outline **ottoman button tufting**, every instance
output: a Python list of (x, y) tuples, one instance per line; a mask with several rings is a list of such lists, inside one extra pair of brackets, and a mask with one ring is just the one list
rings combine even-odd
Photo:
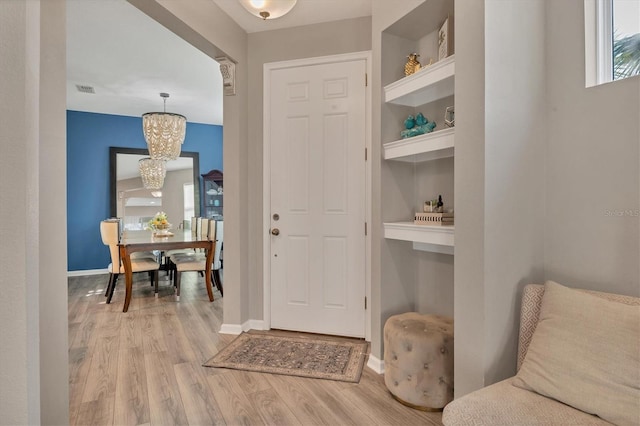
[[(385, 384), (394, 398), (404, 404), (414, 408), (425, 410), (440, 410), (453, 399), (453, 357), (454, 349), (453, 318), (437, 315), (426, 315), (410, 312), (390, 317), (386, 322), (384, 328), (384, 348), (385, 370), (384, 376)], [(406, 376), (406, 380), (399, 379)]]

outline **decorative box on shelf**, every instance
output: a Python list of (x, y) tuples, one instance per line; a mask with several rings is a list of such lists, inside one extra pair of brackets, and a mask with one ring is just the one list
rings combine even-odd
[(414, 218), (414, 224), (419, 225), (442, 226), (454, 226), (454, 213), (434, 213), (416, 212)]

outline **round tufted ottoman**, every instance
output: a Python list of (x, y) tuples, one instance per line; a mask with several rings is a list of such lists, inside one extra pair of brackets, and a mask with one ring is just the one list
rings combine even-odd
[(386, 322), (384, 328), (384, 342), (385, 384), (393, 396), (403, 404), (423, 410), (440, 410), (453, 399), (454, 339), (452, 318), (436, 315), (424, 315), (412, 312), (391, 316)]

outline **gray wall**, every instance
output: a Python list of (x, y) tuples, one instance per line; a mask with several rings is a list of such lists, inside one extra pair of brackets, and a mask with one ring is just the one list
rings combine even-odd
[(250, 33), (248, 37), (249, 77), (248, 81), (249, 97), (249, 108), (246, 114), (249, 134), (248, 166), (249, 182), (249, 241), (249, 273), (250, 291), (248, 295), (250, 299), (250, 319), (263, 319), (263, 261), (262, 227), (263, 197), (262, 189), (263, 173), (263, 66), (266, 63), (371, 50), (371, 18), (366, 17), (278, 30)]
[(566, 285), (634, 295), (639, 295), (639, 209), (640, 77), (585, 90), (583, 2), (531, 0), (514, 2), (456, 0), (456, 10), (456, 210), (455, 294), (456, 354), (456, 397), (514, 374), (515, 368), (517, 329), (521, 290), (526, 283), (554, 279)]
[(456, 4), (456, 179), (455, 183), (456, 225), (454, 316), (456, 332), (455, 379), (455, 393), (456, 397), (515, 374), (519, 300), (524, 284), (543, 281), (544, 205), (544, 160), (546, 133), (542, 123), (545, 116), (545, 60), (544, 56), (545, 0), (531, 0), (512, 2), (488, 0), (483, 3), (467, 0), (458, 0)]
[[(517, 355), (518, 321), (521, 292), (525, 284), (543, 281), (544, 209), (544, 182), (543, 178), (546, 130), (542, 123), (546, 115), (545, 82), (545, 0), (522, 0), (515, 2), (500, 0), (486, 0), (485, 5), (485, 185), (484, 224), (485, 240), (484, 255), (485, 345), (484, 358), (485, 384), (493, 383), (515, 374), (515, 362)], [(463, 324), (470, 324), (474, 319), (466, 316)]]
[(485, 345), (484, 278), (485, 264), (485, 201), (484, 197), (485, 175), (485, 119), (484, 115), (485, 79), (484, 56), (485, 7), (483, 2), (472, 0), (457, 0), (455, 4), (456, 34), (456, 102), (455, 167), (458, 172), (454, 182), (456, 211), (455, 217), (454, 314), (455, 331), (454, 384), (455, 395), (459, 396), (484, 386), (484, 367), (483, 356)]
[(0, 104), (0, 166), (2, 173), (0, 184), (0, 231), (5, 244), (0, 248), (2, 261), (0, 312), (2, 350), (0, 356), (0, 411), (3, 424), (68, 424), (67, 284), (66, 271), (66, 221), (62, 220), (66, 215), (65, 86), (65, 4), (63, 0), (0, 3), (0, 85), (0, 98), (11, 101)]
[[(640, 125), (640, 76), (585, 89), (584, 65), (583, 1), (547, 1), (546, 40), (548, 111), (547, 121), (548, 143), (545, 166), (546, 184), (545, 265), (546, 277), (562, 284), (636, 296), (640, 295), (639, 207), (640, 175), (639, 165)], [(630, 215), (623, 213), (630, 210)]]

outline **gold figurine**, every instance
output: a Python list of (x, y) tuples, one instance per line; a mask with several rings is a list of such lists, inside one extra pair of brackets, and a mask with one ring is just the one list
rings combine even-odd
[(413, 74), (419, 70), (420, 70), (421, 66), (417, 58), (421, 55), (416, 53), (412, 53), (407, 56), (408, 59), (406, 64), (405, 65), (404, 70), (405, 76), (408, 76)]

